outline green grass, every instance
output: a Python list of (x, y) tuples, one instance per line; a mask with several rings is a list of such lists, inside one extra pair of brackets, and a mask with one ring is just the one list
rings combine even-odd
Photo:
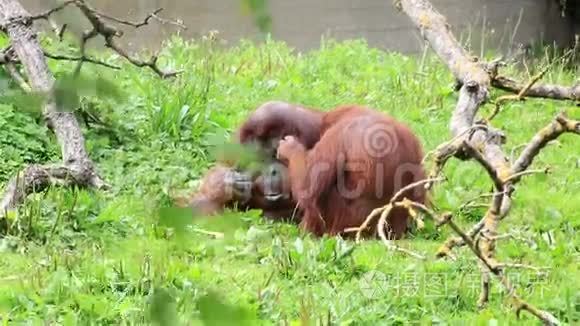
[[(123, 66), (121, 73), (86, 65), (84, 74), (114, 81), (125, 94), (125, 100), (118, 103), (111, 98), (90, 96), (82, 100), (82, 110), (95, 113), (106, 124), (85, 130), (89, 153), (113, 189), (106, 193), (57, 188), (30, 197), (25, 206), (9, 218), (10, 228), (0, 237), (0, 318), (5, 324), (140, 324), (154, 322), (165, 324), (240, 324), (241, 317), (253, 324), (335, 323), (356, 325), (395, 324), (440, 324), (501, 325), (538, 322), (524, 312), (519, 321), (494, 280), (490, 305), (482, 311), (476, 310), (479, 277), (476, 258), (465, 248), (460, 249), (458, 261), (419, 261), (387, 250), (379, 241), (369, 240), (359, 245), (333, 238), (316, 239), (300, 233), (294, 225), (266, 222), (256, 212), (228, 213), (214, 219), (194, 220), (195, 227), (226, 233), (224, 239), (215, 239), (190, 229), (180, 233), (159, 223), (159, 209), (167, 204), (172, 191), (194, 188), (194, 183), (212, 163), (212, 149), (216, 141), (224, 141), (250, 111), (264, 101), (279, 99), (327, 109), (342, 103), (359, 103), (382, 110), (409, 124), (421, 138), (427, 152), (449, 137), (448, 123), (457, 98), (452, 90), (453, 78), (436, 57), (414, 58), (369, 48), (363, 41), (325, 42), (319, 50), (299, 55), (282, 43), (270, 41), (260, 47), (246, 42), (228, 50), (208, 41), (189, 43), (176, 38), (169, 42), (161, 61), (165, 67), (186, 69), (178, 79), (160, 80), (148, 70), (141, 70), (110, 58)], [(512, 212), (501, 225), (501, 232), (518, 232), (526, 241), (504, 240), (498, 246), (500, 260), (552, 267), (544, 278), (531, 271), (509, 271), (524, 297), (569, 325), (580, 322), (580, 277), (578, 259), (580, 216), (579, 139), (566, 134), (544, 150), (534, 163), (535, 168), (550, 166), (554, 174), (528, 176), (518, 185)], [(17, 103), (0, 103), (0, 181), (4, 182), (26, 163), (59, 160), (59, 147), (45, 127), (38, 127), (39, 117)], [(493, 124), (507, 132), (507, 153), (527, 141), (562, 109), (578, 120), (580, 110), (569, 103), (532, 99), (508, 105)], [(439, 209), (456, 210), (462, 202), (490, 190), (491, 183), (477, 164), (452, 160), (444, 170), (450, 181), (435, 189), (434, 200)], [(450, 232), (446, 227), (437, 231), (429, 221), (426, 227), (400, 244), (431, 256)], [(543, 81), (571, 84), (579, 72), (556, 65)], [(480, 218), (484, 210), (476, 209), (457, 215), (456, 220), (466, 228)], [(72, 71), (73, 65), (50, 61), (51, 68), (58, 77)], [(524, 80), (524, 74), (513, 68), (504, 71)], [(488, 104), (481, 113), (491, 112)], [(58, 47), (45, 39), (48, 47)]]

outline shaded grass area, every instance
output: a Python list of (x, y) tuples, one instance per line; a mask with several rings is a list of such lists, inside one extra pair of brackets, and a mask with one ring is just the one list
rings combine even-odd
[[(332, 238), (315, 239), (299, 233), (296, 226), (262, 220), (257, 212), (229, 212), (218, 218), (194, 220), (194, 228), (181, 233), (159, 224), (159, 209), (168, 203), (171, 192), (193, 188), (196, 181), (212, 163), (214, 145), (222, 143), (251, 110), (263, 102), (278, 99), (326, 109), (345, 103), (364, 104), (388, 113), (412, 126), (423, 142), (427, 153), (449, 137), (448, 122), (456, 101), (452, 76), (436, 57), (414, 58), (370, 48), (362, 41), (325, 42), (318, 51), (298, 55), (282, 43), (271, 41), (259, 46), (247, 42), (228, 49), (208, 40), (191, 43), (176, 38), (169, 42), (161, 61), (171, 68), (185, 68), (185, 73), (175, 80), (161, 80), (149, 72), (126, 65), (121, 73), (85, 66), (85, 73), (114, 81), (126, 96), (119, 104), (111, 98), (90, 96), (81, 100), (80, 117), (95, 116), (99, 122), (85, 127), (89, 151), (113, 189), (109, 193), (55, 189), (31, 197), (26, 206), (9, 218), (9, 228), (0, 240), (0, 318), (10, 323), (111, 324), (140, 324), (153, 321), (165, 324), (240, 324), (242, 318), (250, 324), (308, 323), (377, 324), (439, 323), (468, 324), (514, 324), (518, 321), (495, 281), (489, 307), (477, 311), (479, 275), (475, 257), (463, 247), (456, 262), (429, 260), (425, 263), (387, 250), (379, 241), (369, 240), (360, 245)], [(512, 212), (501, 226), (501, 231), (519, 236), (499, 243), (498, 255), (501, 260), (551, 267), (544, 276), (532, 271), (509, 271), (525, 298), (571, 325), (580, 321), (580, 277), (578, 270), (580, 207), (580, 153), (577, 139), (566, 134), (544, 150), (534, 163), (534, 168), (551, 167), (552, 175), (532, 175), (519, 184)], [(0, 180), (4, 182), (26, 163), (58, 159), (59, 149), (46, 129), (37, 125), (38, 115), (18, 103), (0, 103)], [(509, 103), (493, 123), (507, 133), (506, 151), (516, 154), (538, 129), (549, 123), (560, 110), (566, 110), (571, 117), (580, 118), (580, 110), (569, 103), (530, 99), (525, 102)], [(465, 201), (490, 191), (492, 186), (483, 170), (474, 163), (452, 161), (444, 171), (449, 180), (434, 191), (434, 201), (439, 209), (455, 211)], [(414, 233), (400, 245), (432, 256), (450, 231), (437, 229), (429, 221), (425, 229)], [(556, 65), (543, 80), (571, 85), (579, 71)], [(457, 212), (457, 221), (466, 228), (483, 216), (483, 207)], [(51, 68), (58, 77), (71, 71), (73, 66), (51, 61)], [(198, 228), (226, 233), (220, 240), (194, 231)], [(510, 67), (510, 74), (525, 80), (526, 74)], [(45, 40), (46, 45), (64, 51), (68, 49)], [(520, 322), (536, 322), (525, 314)], [(482, 113), (490, 112), (493, 105), (487, 105)]]

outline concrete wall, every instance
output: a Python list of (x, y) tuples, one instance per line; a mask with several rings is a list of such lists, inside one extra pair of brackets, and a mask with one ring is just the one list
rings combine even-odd
[[(273, 21), (272, 31), (274, 38), (282, 40), (302, 51), (318, 47), (323, 36), (340, 40), (356, 38), (365, 38), (371, 46), (408, 53), (420, 52), (424, 44), (407, 17), (395, 10), (391, 0), (269, 0), (268, 5)], [(554, 0), (432, 0), (433, 5), (447, 17), (456, 34), (465, 44), (472, 45), (476, 55), (481, 47), (499, 49), (504, 51), (517, 44), (540, 40), (555, 41), (561, 43), (569, 42), (571, 38), (569, 24), (561, 18)], [(181, 19), (189, 30), (180, 33), (187, 37), (197, 37), (211, 30), (219, 30), (221, 37), (231, 42), (244, 38), (255, 38), (258, 34), (251, 17), (243, 11), (241, 0), (92, 0), (93, 5), (100, 10), (113, 15), (137, 20), (158, 7), (164, 7), (163, 17)], [(137, 32), (132, 29), (126, 29), (126, 41), (132, 49), (157, 48), (162, 40), (177, 30), (174, 26), (154, 24)], [(54, 5), (55, 0), (20, 0), (33, 13)], [(82, 22), (73, 19), (75, 15), (68, 11), (59, 16), (59, 22), (65, 21), (80, 31)], [(488, 34), (482, 41), (483, 29)]]

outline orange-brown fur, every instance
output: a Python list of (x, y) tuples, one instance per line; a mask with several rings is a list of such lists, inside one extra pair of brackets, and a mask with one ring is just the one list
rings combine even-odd
[[(226, 162), (220, 162), (208, 172), (202, 180), (199, 190), (193, 195), (190, 205), (204, 215), (211, 215), (220, 212), (223, 208), (236, 206), (240, 209), (262, 209), (264, 216), (276, 219), (290, 218), (294, 216), (296, 205), (291, 196), (291, 190), (287, 174), (282, 168), (280, 175), (274, 177), (264, 171), (256, 177), (252, 177), (251, 194), (249, 198), (233, 191), (234, 185), (225, 181), (228, 175), (236, 172), (234, 167)], [(307, 148), (312, 148), (319, 138), (323, 112), (280, 101), (272, 101), (260, 105), (244, 122), (236, 133), (236, 142), (243, 144), (255, 143), (266, 153), (264, 159), (268, 168), (275, 166), (277, 162), (275, 158), (276, 150), (279, 140), (288, 135), (294, 136)], [(271, 195), (280, 195), (278, 199), (272, 200)]]
[(279, 200), (273, 201), (267, 199), (268, 182), (273, 182), (263, 175), (259, 175), (255, 178), (251, 180), (250, 196), (248, 197), (235, 191), (232, 184), (228, 182), (228, 174), (237, 173), (233, 169), (225, 166), (217, 165), (208, 171), (202, 180), (199, 188), (189, 200), (180, 200), (180, 206), (189, 206), (194, 208), (196, 214), (207, 215), (213, 215), (222, 212), (224, 208), (236, 208), (241, 210), (252, 209), (261, 209), (265, 217), (276, 219), (292, 218), (296, 205), (291, 199), (290, 194), (290, 185), (288, 179), (276, 180), (277, 184), (273, 187), (280, 187), (279, 191), (282, 196)]
[(261, 149), (266, 150), (268, 156), (275, 158), (278, 144), (281, 139), (288, 135), (294, 136), (308, 149), (312, 148), (320, 138), (320, 134), (324, 112), (294, 104), (278, 101), (271, 101), (263, 104), (256, 109), (240, 127), (236, 135), (238, 142), (242, 144), (257, 143)]
[[(278, 150), (278, 158), (287, 163), (290, 175), (292, 194), (302, 211), (301, 228), (317, 235), (328, 234), (333, 235), (342, 233), (345, 228), (360, 226), (371, 211), (387, 203), (396, 191), (409, 184), (425, 178), (421, 162), (423, 154), (420, 142), (409, 128), (387, 115), (367, 108), (356, 106), (342, 106), (323, 115), (320, 139), (310, 151), (293, 137), (287, 137), (281, 141)], [(394, 209), (388, 217), (389, 227), (388, 233), (392, 239), (399, 239), (407, 230), (408, 214), (404, 209)], [(369, 151), (367, 140), (370, 132), (383, 132), (389, 134), (392, 142), (397, 144), (391, 150), (385, 153)], [(408, 199), (424, 203), (426, 195), (423, 187), (417, 187), (404, 194)], [(358, 188), (358, 192), (347, 195), (347, 191), (353, 191)]]

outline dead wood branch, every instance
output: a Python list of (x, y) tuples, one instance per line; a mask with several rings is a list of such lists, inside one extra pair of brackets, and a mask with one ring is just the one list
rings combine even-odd
[[(468, 136), (470, 137), (471, 133), (478, 129), (486, 129), (487, 127), (481, 124), (475, 124), (475, 125), (465, 130), (449, 141), (440, 145), (434, 150), (426, 154), (422, 163), (424, 163), (430, 156), (434, 157), (433, 161), (434, 165), (429, 175), (429, 179), (437, 179), (443, 170), (444, 166), (451, 157), (455, 156), (460, 158), (464, 158), (463, 152), (461, 152), (463, 144), (463, 137)], [(425, 189), (431, 189), (434, 183), (430, 182), (425, 185)]]
[(5, 64), (5, 69), (11, 77), (25, 93), (30, 93), (31, 89), (29, 85), (25, 79), (21, 74), (18, 69), (12, 62), (9, 62)]
[[(70, 61), (77, 62), (81, 61), (86, 62), (116, 70), (120, 70), (121, 67), (111, 64), (107, 63), (103, 61), (86, 56), (79, 56), (75, 57), (71, 56), (63, 55), (52, 54), (48, 52), (44, 51), (44, 56), (50, 59), (61, 61)], [(5, 55), (0, 54), (0, 65), (15, 64), (20, 64), (20, 60), (15, 56)]]
[(0, 53), (0, 65), (4, 65), (4, 67), (7, 72), (11, 77), (19, 86), (23, 91), (27, 93), (31, 92), (31, 89), (24, 77), (21, 74), (15, 64), (17, 60), (16, 56), (11, 46), (6, 47), (8, 48), (3, 49)]
[[(435, 156), (435, 168), (430, 177), (438, 176), (446, 161), (453, 156), (461, 160), (470, 159), (476, 160), (488, 173), (494, 184), (495, 191), (484, 217), (467, 234), (451, 221), (450, 213), (446, 222), (459, 236), (459, 241), (455, 238), (448, 239), (439, 251), (437, 256), (448, 256), (454, 245), (466, 244), (481, 261), (482, 287), (480, 295), (480, 304), (484, 304), (488, 301), (489, 291), (489, 273), (494, 274), (508, 291), (509, 296), (515, 301), (518, 315), (521, 310), (525, 310), (550, 325), (559, 323), (553, 316), (534, 307), (520, 298), (509, 281), (503, 274), (501, 266), (505, 266), (495, 260), (495, 243), (499, 222), (510, 212), (514, 184), (521, 178), (533, 159), (548, 141), (555, 138), (564, 132), (577, 132), (579, 127), (576, 121), (564, 119), (561, 114), (548, 128), (541, 131), (527, 147), (513, 166), (501, 147), (505, 142), (505, 136), (502, 131), (496, 129), (489, 125), (485, 128), (472, 129), (477, 122), (476, 116), (480, 108), (488, 99), (489, 89), (497, 75), (498, 64), (490, 69), (489, 65), (482, 64), (468, 54), (455, 39), (445, 18), (434, 9), (428, 0), (399, 0), (398, 4), (416, 26), (435, 52), (448, 67), (460, 85), (458, 100), (449, 125), (453, 140), (439, 147)], [(538, 87), (536, 83), (545, 72), (544, 71), (531, 79), (529, 83), (519, 88), (515, 98), (522, 99), (525, 94), (533, 93)], [(389, 209), (398, 204), (392, 202), (387, 205)], [(386, 219), (382, 214), (379, 225)], [(479, 235), (478, 242), (472, 240)]]
[[(43, 107), (43, 114), (49, 126), (54, 132), (61, 147), (63, 164), (59, 166), (49, 165), (45, 166), (37, 165), (30, 166), (13, 178), (6, 187), (5, 193), (0, 201), (0, 216), (17, 206), (28, 194), (45, 188), (56, 182), (67, 184), (74, 184), (80, 187), (106, 188), (106, 184), (97, 172), (86, 151), (84, 138), (79, 125), (73, 113), (60, 111), (55, 104), (54, 97), (49, 95)], [(4, 28), (11, 40), (11, 47), (21, 62), (27, 75), (32, 91), (43, 94), (51, 94), (55, 81), (47, 66), (43, 51), (32, 28), (20, 18), (30, 16), (17, 0), (0, 0), (0, 23)]]
[(50, 16), (64, 9), (69, 5), (74, 3), (77, 0), (69, 0), (65, 1), (61, 4), (53, 8), (41, 13), (30, 16), (28, 16), (30, 20), (39, 20), (41, 19), (48, 20)]
[(101, 17), (124, 25), (131, 26), (135, 28), (139, 28), (143, 26), (148, 25), (150, 20), (153, 19), (163, 24), (169, 24), (174, 25), (182, 29), (188, 29), (185, 25), (179, 21), (173, 21), (161, 18), (157, 15), (165, 9), (159, 7), (158, 9), (146, 16), (142, 22), (133, 22), (125, 20), (120, 19), (112, 16), (110, 16), (104, 13), (98, 13)]
[(14, 81), (18, 84), (21, 89), (27, 93), (31, 91), (30, 87), (27, 83), (23, 76), (20, 73), (15, 65), (11, 63), (7, 63), (5, 67), (6, 70)]
[[(526, 97), (542, 98), (562, 100), (580, 101), (580, 83), (573, 86), (565, 86), (549, 84), (543, 84), (537, 83), (529, 88), (526, 92)], [(493, 87), (506, 91), (508, 91), (516, 94), (522, 91), (526, 86), (507, 77), (501, 76), (497, 76), (491, 82)]]
[(121, 67), (107, 63), (103, 61), (99, 60), (86, 56), (79, 56), (75, 57), (63, 55), (58, 55), (49, 53), (45, 51), (44, 54), (46, 57), (54, 60), (65, 61), (72, 61), (77, 62), (81, 61), (91, 63), (97, 65), (103, 66), (108, 68), (116, 70), (120, 70), (122, 68)]
[(386, 233), (387, 225), (387, 221), (390, 211), (395, 207), (401, 207), (407, 209), (412, 217), (421, 229), (423, 226), (423, 221), (418, 215), (415, 210), (417, 209), (423, 212), (431, 213), (431, 211), (425, 206), (421, 204), (412, 202), (404, 198), (400, 202), (399, 200), (407, 192), (417, 187), (443, 180), (442, 178), (436, 179), (425, 179), (410, 184), (402, 188), (396, 193), (392, 197), (388, 204), (373, 210), (359, 227), (346, 229), (344, 232), (356, 232), (356, 242), (359, 243), (363, 232), (368, 229), (373, 220), (378, 216), (379, 218), (376, 227), (377, 233), (385, 245), (389, 250), (401, 252), (418, 259), (424, 260), (426, 256), (401, 247), (397, 245), (390, 239)]
[[(101, 13), (90, 6), (83, 0), (77, 0), (73, 3), (84, 15), (92, 25), (92, 29), (85, 31), (81, 39), (80, 50), (80, 57), (86, 57), (86, 43), (91, 39), (101, 35), (105, 41), (105, 46), (111, 49), (137, 67), (148, 67), (162, 78), (167, 78), (174, 77), (182, 71), (170, 70), (163, 70), (158, 65), (158, 56), (154, 55), (147, 61), (141, 60), (132, 56), (118, 44), (116, 38), (123, 35), (122, 31), (113, 25), (106, 23), (103, 18), (114, 20), (111, 16)], [(154, 17), (156, 13), (161, 9), (146, 17), (142, 23), (135, 24), (114, 18), (115, 21), (126, 24), (131, 24), (136, 28), (143, 26), (148, 24), (150, 19)], [(81, 60), (75, 71), (79, 71), (83, 61)]]
[(15, 57), (14, 52), (11, 46), (9, 46), (0, 51), (0, 64), (4, 64), (12, 62), (15, 60), (14, 55)]
[(580, 121), (569, 119), (563, 111), (552, 122), (537, 133), (524, 149), (517, 160), (513, 163), (513, 173), (521, 173), (527, 169), (531, 164), (533, 160), (546, 145), (551, 141), (557, 138), (564, 133), (568, 132), (571, 133), (580, 134)]
[[(376, 217), (380, 216), (379, 221), (377, 224), (377, 228), (381, 228), (381, 223), (383, 227), (384, 227), (386, 223), (386, 219), (390, 211), (395, 203), (408, 191), (416, 187), (417, 187), (443, 180), (443, 178), (439, 178), (435, 179), (426, 179), (415, 182), (408, 185), (402, 188), (396, 193), (392, 197), (388, 204), (381, 207), (375, 209), (366, 217), (364, 221), (359, 227), (346, 229), (345, 232), (356, 232), (356, 242), (360, 242), (361, 237), (363, 232), (369, 228), (370, 224)], [(384, 214), (385, 221), (381, 222), (380, 221)], [(419, 222), (420, 225), (423, 222)]]
[[(535, 316), (547, 325), (559, 325), (560, 323), (553, 315), (548, 312), (539, 309), (522, 299), (517, 293), (516, 289), (504, 273), (504, 269), (509, 267), (526, 268), (532, 268), (537, 271), (541, 269), (519, 264), (505, 264), (499, 263), (487, 256), (480, 249), (481, 247), (476, 244), (470, 236), (463, 231), (452, 220), (452, 215), (448, 213), (443, 215), (438, 224), (439, 225), (447, 224), (459, 235), (486, 268), (488, 272), (492, 273), (500, 282), (506, 290), (508, 296), (512, 298), (518, 317), (521, 311), (524, 310)], [(488, 273), (485, 273), (482, 281), (483, 289), (480, 301), (486, 301), (489, 294), (489, 285)], [(431, 217), (436, 217), (436, 215), (431, 215)]]
[(389, 205), (385, 206), (380, 216), (379, 220), (377, 224), (377, 229), (379, 236), (386, 247), (390, 250), (401, 252), (410, 256), (421, 260), (425, 260), (427, 258), (422, 254), (417, 253), (408, 249), (403, 248), (398, 245), (387, 236), (386, 231), (387, 218), (390, 212), (394, 206), (391, 204), (387, 204)]
[(491, 121), (500, 111), (503, 104), (509, 101), (524, 101), (527, 93), (534, 85), (536, 83), (545, 75), (551, 66), (548, 66), (539, 73), (531, 78), (529, 82), (515, 95), (505, 95), (500, 97), (495, 101), (495, 105), (494, 109), (488, 118), (486, 118), (486, 121)]
[[(128, 23), (96, 11), (83, 0), (67, 0), (57, 7), (35, 15), (30, 15), (17, 0), (0, 0), (0, 29), (8, 34), (12, 44), (0, 53), (0, 64), (3, 64), (12, 77), (25, 91), (40, 94), (46, 97), (43, 106), (43, 113), (48, 125), (54, 132), (61, 146), (63, 165), (31, 165), (19, 173), (7, 183), (3, 197), (0, 201), (0, 218), (9, 210), (16, 208), (29, 194), (40, 191), (54, 185), (88, 187), (105, 190), (108, 186), (97, 172), (85, 149), (85, 141), (77, 120), (72, 112), (65, 112), (58, 108), (53, 94), (55, 81), (47, 66), (46, 58), (78, 62), (74, 73), (78, 76), (84, 61), (114, 69), (120, 69), (120, 67), (86, 56), (86, 41), (100, 35), (105, 38), (105, 45), (138, 67), (148, 67), (163, 78), (175, 76), (179, 71), (165, 71), (157, 66), (158, 57), (154, 56), (148, 61), (142, 61), (129, 55), (116, 41), (116, 37), (122, 36), (122, 32), (112, 25), (105, 22), (103, 18), (126, 24)], [(44, 19), (50, 22), (51, 15), (70, 5), (74, 5), (91, 23), (92, 29), (83, 34), (80, 47), (80, 56), (73, 57), (48, 53), (42, 50), (31, 24), (36, 20)], [(158, 10), (145, 18), (142, 23), (131, 25), (136, 28), (146, 25), (152, 18), (164, 23), (171, 23), (156, 16), (162, 10)], [(28, 83), (20, 74), (14, 64), (21, 64), (26, 72)], [(60, 38), (66, 27), (64, 25), (58, 33)]]
[[(438, 228), (448, 224), (452, 230), (466, 243), (471, 250), (479, 259), (482, 264), (486, 267), (487, 271), (496, 276), (514, 302), (518, 315), (521, 310), (526, 310), (538, 318), (551, 325), (556, 325), (560, 323), (554, 316), (547, 312), (540, 310), (522, 299), (517, 293), (515, 288), (504, 273), (505, 268), (519, 268), (530, 269), (539, 272), (547, 268), (541, 268), (523, 264), (511, 263), (498, 263), (494, 260), (487, 257), (480, 251), (480, 248), (471, 236), (463, 231), (452, 219), (452, 214), (448, 212), (439, 215), (422, 204), (414, 202), (404, 199), (403, 201), (392, 203), (392, 206), (399, 207), (403, 207), (420, 211), (425, 215), (435, 221)], [(489, 274), (485, 272), (482, 284), (488, 284), (489, 280), (488, 278)], [(486, 298), (489, 293), (483, 293), (482, 297)], [(483, 290), (487, 291), (488, 287), (484, 285)]]
[(193, 232), (194, 232), (210, 236), (216, 239), (223, 239), (225, 235), (221, 232), (209, 231), (204, 229), (198, 228), (192, 228)]
[[(524, 101), (527, 94), (534, 85), (550, 70), (555, 63), (564, 60), (572, 54), (572, 51), (567, 51), (562, 57), (558, 59), (553, 61), (549, 64), (537, 74), (531, 77), (528, 83), (515, 95), (507, 95), (501, 96), (495, 100), (495, 105), (494, 109), (486, 121), (491, 121), (500, 111), (503, 104), (509, 101)], [(493, 77), (492, 75), (492, 86), (493, 84)], [(497, 67), (496, 72), (497, 74)]]
[[(115, 26), (103, 21), (106, 19), (117, 23), (139, 28), (149, 24), (150, 20), (154, 19), (164, 24), (173, 24), (181, 28), (187, 29), (182, 23), (163, 19), (156, 15), (164, 9), (160, 8), (145, 17), (143, 21), (137, 23), (124, 20), (106, 14), (98, 11), (90, 6), (85, 0), (69, 0), (56, 7), (39, 14), (18, 16), (6, 20), (7, 22), (18, 23), (29, 25), (32, 21), (41, 19), (48, 20), (51, 15), (65, 8), (70, 5), (77, 7), (90, 23), (92, 28), (84, 32), (81, 38), (80, 51), (80, 56), (74, 57), (59, 55), (45, 53), (45, 56), (57, 60), (74, 61), (78, 62), (76, 73), (79, 73), (84, 62), (92, 63), (114, 69), (119, 69), (121, 68), (90, 57), (86, 55), (86, 43), (90, 40), (100, 35), (105, 39), (105, 46), (111, 49), (134, 65), (141, 68), (146, 67), (151, 69), (162, 78), (167, 78), (174, 77), (182, 71), (168, 70), (163, 70), (158, 65), (158, 56), (154, 55), (149, 60), (145, 61), (132, 56), (118, 44), (116, 38), (122, 36), (124, 33)], [(66, 27), (65, 25), (58, 33), (60, 38)]]

